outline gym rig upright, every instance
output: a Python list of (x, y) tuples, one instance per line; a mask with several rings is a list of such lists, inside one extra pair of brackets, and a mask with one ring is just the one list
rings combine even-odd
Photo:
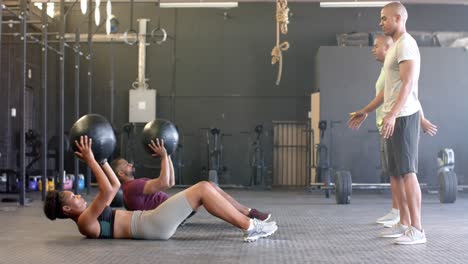
[[(19, 135), (19, 148), (18, 152), (19, 166), (15, 171), (19, 180), (19, 205), (24, 206), (27, 201), (25, 192), (26, 190), (26, 126), (25, 122), (26, 107), (25, 103), (27, 68), (27, 43), (34, 43), (38, 44), (42, 47), (41, 98), (41, 140), (43, 143), (40, 150), (40, 159), (42, 175), (41, 181), (42, 185), (42, 200), (46, 199), (45, 198), (47, 186), (47, 175), (48, 167), (47, 160), (50, 155), (47, 142), (48, 133), (47, 126), (48, 121), (47, 117), (48, 83), (47, 77), (48, 73), (48, 51), (52, 51), (59, 56), (59, 71), (58, 100), (57, 113), (58, 117), (57, 132), (57, 149), (56, 160), (58, 169), (57, 176), (62, 184), (65, 180), (64, 169), (65, 142), (64, 131), (64, 124), (65, 60), (66, 48), (70, 48), (75, 53), (75, 83), (74, 87), (75, 97), (75, 117), (78, 117), (79, 109), (79, 81), (80, 57), (84, 57), (88, 62), (88, 113), (91, 113), (92, 98), (91, 94), (92, 90), (92, 37), (91, 28), (93, 9), (88, 10), (88, 50), (87, 54), (80, 50), (79, 41), (79, 32), (77, 27), (73, 46), (66, 43), (65, 32), (65, 20), (67, 15), (73, 7), (78, 1), (71, 3), (71, 7), (65, 12), (65, 0), (60, 0), (60, 13), (58, 21), (59, 29), (58, 33), (48, 32), (49, 20), (47, 12), (47, 3), (42, 3), (41, 21), (32, 21), (28, 20), (31, 12), (29, 6), (30, 2), (26, 0), (20, 0), (19, 11), (6, 5), (0, 0), (0, 4), (1, 8), (0, 17), (3, 23), (20, 25), (20, 33), (9, 34), (0, 32), (0, 42), (2, 35), (12, 35), (20, 38), (22, 47), (20, 54), (20, 59), (22, 63), (21, 69), (22, 77), (19, 85), (20, 89), (18, 114), (20, 122)], [(40, 39), (36, 38), (34, 33), (27, 33), (27, 24), (40, 24), (41, 32)], [(49, 44), (56, 41), (48, 41), (48, 35), (58, 35), (59, 50)], [(87, 189), (87, 193), (90, 193), (91, 174), (89, 168), (86, 173)], [(3, 12), (7, 12), (17, 20), (3, 21)], [(75, 192), (79, 193), (78, 186), (79, 177), (75, 177)], [(75, 175), (78, 175), (78, 162), (76, 158), (75, 163)], [(88, 0), (88, 4), (92, 7), (92, 1)], [(63, 184), (59, 187), (63, 190)]]

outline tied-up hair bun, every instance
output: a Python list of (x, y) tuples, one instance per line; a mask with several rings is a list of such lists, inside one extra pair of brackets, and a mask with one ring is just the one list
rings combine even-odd
[(69, 218), (64, 214), (62, 207), (61, 194), (61, 192), (57, 191), (49, 191), (47, 194), (44, 206), (44, 212), (47, 217), (51, 220), (54, 220), (58, 218), (61, 219)]

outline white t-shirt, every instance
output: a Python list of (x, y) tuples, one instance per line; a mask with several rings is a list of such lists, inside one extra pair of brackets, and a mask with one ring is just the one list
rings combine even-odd
[(421, 108), (418, 98), (418, 83), (420, 71), (420, 53), (416, 42), (410, 34), (404, 33), (388, 50), (384, 61), (385, 81), (384, 99), (383, 110), (384, 115), (390, 112), (399, 94), (402, 83), (400, 76), (399, 64), (404, 61), (410, 60), (414, 61), (415, 67), (413, 86), (409, 95), (401, 110), (401, 112), (397, 114), (397, 117), (408, 116), (418, 112)]
[[(376, 82), (375, 87), (376, 91), (376, 95), (377, 95), (381, 92), (380, 91), (384, 89), (385, 85), (385, 74), (383, 68), (382, 68), (379, 76)], [(376, 109), (376, 122), (377, 126), (379, 129), (380, 131), (379, 123), (380, 125), (382, 121), (384, 116), (383, 111), (383, 104)]]

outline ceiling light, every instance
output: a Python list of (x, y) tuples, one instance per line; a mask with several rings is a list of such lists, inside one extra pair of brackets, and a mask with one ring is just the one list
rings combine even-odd
[(82, 14), (86, 14), (87, 8), (87, 0), (81, 0), (80, 3), (81, 10)]
[(107, 17), (110, 17), (112, 13), (112, 8), (111, 1), (109, 0), (107, 2), (106, 9), (106, 13)]
[[(46, 12), (49, 17), (53, 18), (55, 14), (55, 6), (53, 2), (50, 2), (46, 4)], [(42, 4), (41, 2), (37, 2), (33, 4), (40, 10), (42, 10)]]
[(107, 18), (106, 21), (106, 26), (105, 24), (106, 29), (106, 33), (108, 36), (111, 32), (111, 25), (110, 18)]
[(238, 2), (164, 2), (166, 3), (162, 2), (158, 5), (162, 8), (231, 8), (238, 7)]
[(382, 7), (391, 2), (393, 1), (359, 1), (347, 2), (341, 1), (343, 2), (320, 2), (320, 7), (325, 8), (330, 8), (357, 7)]
[(99, 26), (100, 22), (100, 10), (98, 6), (95, 10), (95, 22), (96, 26)]

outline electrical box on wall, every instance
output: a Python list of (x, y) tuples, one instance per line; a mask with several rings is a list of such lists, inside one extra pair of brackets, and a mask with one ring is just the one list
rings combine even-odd
[(155, 119), (156, 119), (156, 90), (146, 89), (137, 89), (129, 91), (129, 123), (146, 123)]

